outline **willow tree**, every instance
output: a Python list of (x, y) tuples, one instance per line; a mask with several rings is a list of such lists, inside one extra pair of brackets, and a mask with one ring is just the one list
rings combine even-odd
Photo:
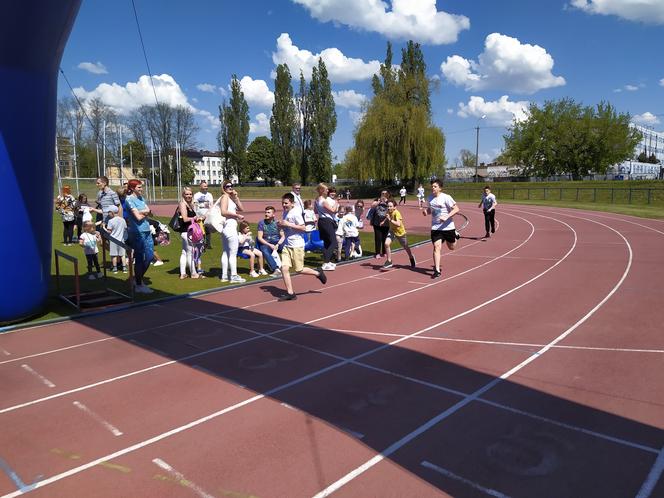
[(374, 95), (366, 108), (366, 112), (354, 134), (354, 147), (347, 153), (346, 162), (350, 172), (360, 180), (373, 179), (390, 182), (397, 180), (404, 182), (427, 178), (433, 175), (442, 173), (445, 163), (445, 138), (441, 130), (432, 124), (430, 97), (431, 84), (426, 75), (426, 64), (419, 44), (410, 41), (402, 51), (402, 60), (399, 68), (392, 67), (392, 47), (388, 42), (385, 62), (381, 65), (379, 74), (374, 76), (372, 83)]

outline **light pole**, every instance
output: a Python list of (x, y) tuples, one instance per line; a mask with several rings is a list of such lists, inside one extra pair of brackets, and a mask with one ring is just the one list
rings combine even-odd
[(479, 125), (480, 121), (486, 118), (486, 115), (482, 115), (478, 121), (477, 120), (476, 133), (476, 148), (475, 169), (475, 177), (474, 181), (478, 183), (478, 166), (479, 156), (478, 158), (479, 150), (479, 133), (480, 127)]

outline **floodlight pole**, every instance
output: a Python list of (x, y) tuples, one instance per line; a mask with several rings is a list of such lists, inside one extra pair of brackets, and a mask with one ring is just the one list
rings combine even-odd
[(476, 148), (475, 169), (475, 177), (474, 181), (478, 183), (478, 162), (479, 142), (479, 123), (476, 129)]

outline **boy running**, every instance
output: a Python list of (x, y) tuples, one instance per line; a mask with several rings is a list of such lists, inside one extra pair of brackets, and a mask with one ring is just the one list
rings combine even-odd
[(432, 193), (428, 200), (428, 206), (422, 210), (423, 216), (431, 215), (431, 239), (433, 246), (434, 272), (432, 278), (437, 278), (441, 276), (440, 262), (441, 256), (442, 242), (445, 241), (448, 248), (451, 251), (455, 249), (457, 240), (455, 227), (452, 217), (459, 212), (459, 207), (451, 196), (442, 192), (442, 188), (443, 184), (441, 180), (435, 179), (431, 181)]
[(293, 193), (287, 193), (282, 196), (283, 218), (278, 223), (279, 228), (283, 229), (286, 238), (281, 258), (282, 262), (281, 272), (287, 293), (279, 298), (280, 301), (286, 301), (295, 300), (297, 297), (294, 292), (289, 271), (291, 266), (296, 273), (301, 273), (314, 276), (319, 279), (322, 284), (327, 283), (327, 278), (323, 269), (315, 269), (304, 267), (304, 252), (305, 241), (303, 235), (305, 231), (305, 226), (302, 214), (302, 210), (294, 205), (295, 199)]
[(495, 195), (491, 193), (490, 187), (488, 185), (484, 187), (484, 192), (478, 207), (482, 207), (485, 220), (485, 232), (486, 230), (485, 238), (490, 238), (490, 233), (495, 233), (495, 208), (497, 204)]
[(400, 244), (408, 254), (411, 268), (415, 268), (416, 262), (407, 241), (405, 225), (401, 213), (397, 210), (395, 202), (392, 200), (387, 200), (388, 212), (388, 217), (390, 229), (385, 242), (386, 257), (387, 257), (386, 261), (382, 267), (384, 269), (392, 268), (393, 265), (391, 255), (391, 244), (394, 239), (398, 240)]

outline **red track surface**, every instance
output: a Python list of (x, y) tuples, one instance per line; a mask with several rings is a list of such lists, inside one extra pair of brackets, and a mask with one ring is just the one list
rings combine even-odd
[[(442, 279), (431, 280), (430, 245), (415, 248), (419, 268), (410, 270), (404, 253), (395, 253), (395, 269), (380, 272), (374, 259), (339, 266), (323, 287), (313, 278), (296, 277), (297, 302), (275, 302), (284, 284), (268, 281), (231, 290), (0, 335), (0, 494), (57, 497), (296, 497), (330, 493), (340, 496), (441, 496), (588, 497), (664, 496), (664, 335), (662, 329), (664, 223), (602, 213), (500, 205), (500, 230), (489, 240), (473, 239), (484, 232), (481, 211), (466, 205), (471, 224), (455, 253), (444, 252)], [(427, 221), (412, 206), (403, 210), (408, 228), (425, 230)], [(251, 219), (259, 217), (266, 201), (246, 202)]]

